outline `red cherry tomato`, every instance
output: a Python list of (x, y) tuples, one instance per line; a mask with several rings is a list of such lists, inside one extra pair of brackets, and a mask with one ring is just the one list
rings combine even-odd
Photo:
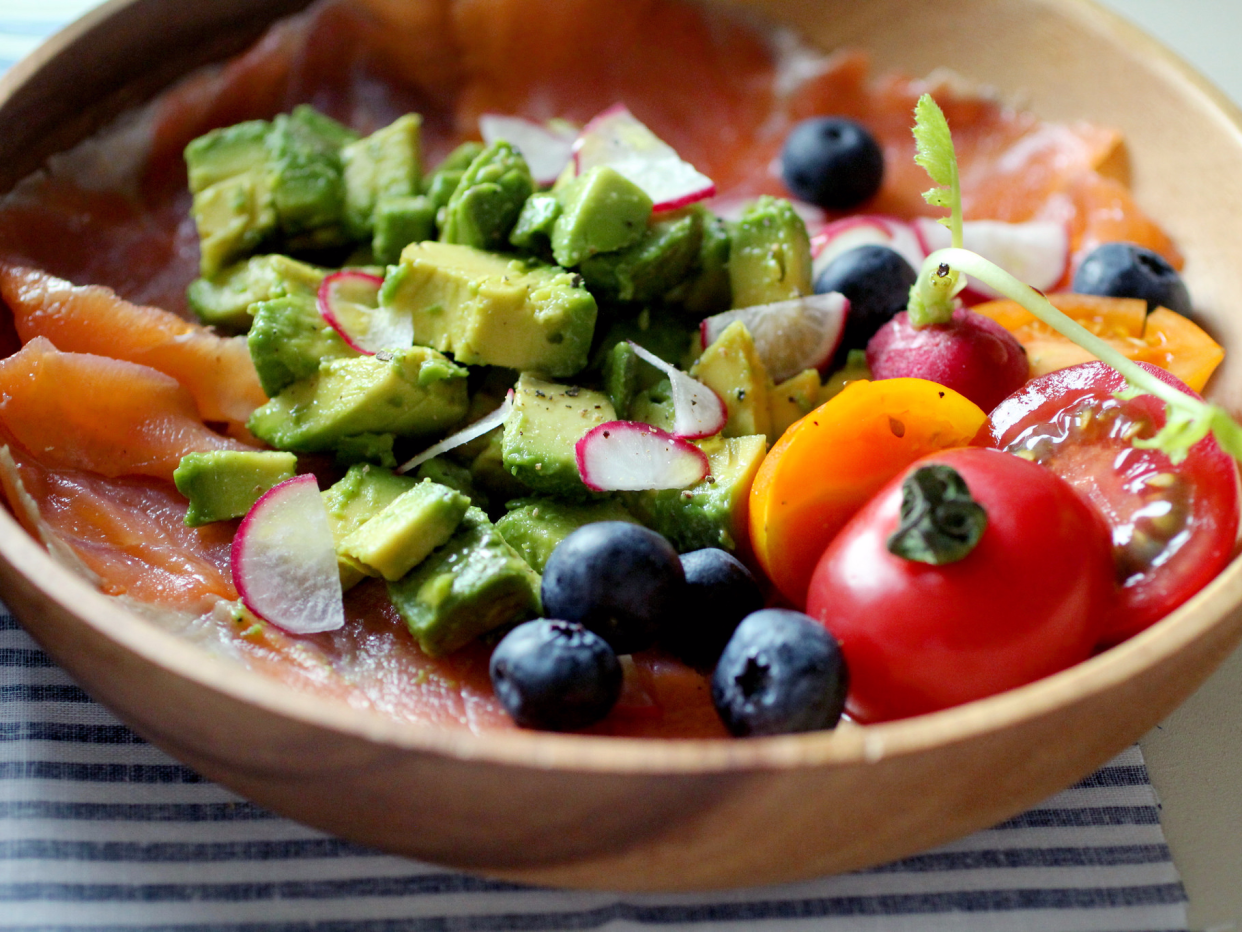
[[(983, 448), (965, 448), (936, 453), (917, 462), (890, 483), (857, 514), (826, 549), (811, 580), (807, 610), (840, 640), (850, 675), (849, 712), (862, 721), (881, 721), (939, 710), (1025, 684), (1079, 662), (1089, 655), (1115, 599), (1110, 543), (1102, 521), (1065, 482), (1047, 470), (1018, 457)], [(903, 482), (914, 470), (930, 464), (946, 464), (956, 470), (987, 515), (987, 526), (973, 550), (956, 562), (933, 566), (893, 555), (885, 545), (899, 522)]]
[[(1061, 476), (1102, 515), (1110, 528), (1120, 596), (1118, 611), (1107, 626), (1101, 643), (1111, 645), (1151, 625), (1198, 591), (1227, 564), (1234, 550), (1239, 520), (1238, 470), (1233, 460), (1210, 436), (1193, 445), (1186, 459), (1175, 467), (1162, 452), (1134, 448), (1129, 441), (1135, 437), (1149, 437), (1165, 424), (1165, 405), (1148, 394), (1122, 402), (1113, 395), (1126, 385), (1119, 373), (1102, 363), (1092, 361), (1036, 378), (994, 409), (985, 428), (995, 446), (1031, 459)], [(1192, 391), (1166, 371), (1147, 365), (1160, 379), (1193, 395)]]

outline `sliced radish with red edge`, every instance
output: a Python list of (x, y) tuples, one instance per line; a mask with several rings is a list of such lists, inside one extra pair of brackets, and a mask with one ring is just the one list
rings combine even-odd
[(525, 159), (536, 182), (542, 186), (551, 185), (569, 162), (578, 133), (569, 127), (562, 128), (534, 122), (521, 117), (492, 114), (483, 114), (479, 120), (479, 127), (484, 143), (489, 145), (502, 140), (513, 146)]
[(278, 484), (261, 496), (243, 519), (231, 546), (232, 579), (246, 607), (259, 617), (293, 634), (310, 634), (340, 629), (345, 623), (342, 588), (334, 542), (324, 503), (314, 476), (307, 473)]
[[(1039, 220), (1017, 223), (989, 220), (974, 220), (963, 223), (963, 245), (999, 266), (1033, 288), (1043, 291), (1054, 287), (1065, 274), (1070, 258), (1070, 239), (1065, 225), (1059, 222)], [(928, 254), (951, 245), (951, 235), (948, 229), (933, 219), (922, 217), (913, 222)], [(968, 290), (985, 298), (1002, 297), (983, 283), (971, 280)]]
[(660, 139), (622, 104), (615, 104), (594, 117), (584, 127), (573, 146), (574, 174), (581, 175), (595, 167), (609, 166), (642, 189), (652, 199), (655, 212), (672, 210), (712, 196), (716, 191), (714, 182), (681, 159), (673, 148)]
[(584, 435), (574, 446), (579, 475), (587, 487), (595, 491), (636, 491), (686, 488), (704, 480), (710, 475), (710, 463), (702, 450), (687, 441), (647, 423), (628, 421), (612, 421), (597, 426)]
[(329, 274), (323, 279), (317, 294), (318, 309), (322, 317), (344, 340), (350, 347), (363, 354), (372, 355), (386, 349), (403, 349), (412, 346), (414, 333), (412, 314), (379, 306), (378, 294), (383, 282), (382, 277), (359, 270), (348, 269)]
[(727, 311), (704, 319), (700, 326), (700, 340), (704, 349), (711, 345), (730, 324), (741, 320), (749, 332), (759, 356), (772, 379), (778, 383), (808, 368), (823, 370), (829, 365), (840, 343), (849, 309), (849, 301), (842, 294), (831, 292)]
[(511, 388), (507, 393), (505, 399), (499, 407), (483, 417), (459, 431), (433, 445), (400, 466), (395, 472), (404, 473), (441, 454), (478, 438), (503, 425), (513, 408), (514, 400), (514, 392)]
[(811, 239), (813, 261), (812, 270), (813, 279), (817, 277), (827, 265), (844, 252), (865, 245), (881, 245), (897, 251), (917, 272), (927, 254), (914, 226), (902, 220), (884, 215), (855, 215), (831, 222), (821, 228)]
[(670, 380), (674, 414), (673, 436), (685, 439), (699, 439), (711, 436), (722, 431), (727, 421), (727, 408), (715, 391), (634, 342), (629, 340), (630, 345), (639, 357), (666, 374)]

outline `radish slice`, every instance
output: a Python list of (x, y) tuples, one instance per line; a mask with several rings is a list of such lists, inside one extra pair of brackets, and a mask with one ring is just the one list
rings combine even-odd
[(342, 270), (327, 275), (320, 285), (317, 296), (318, 309), (322, 317), (344, 340), (351, 348), (366, 355), (374, 355), (383, 349), (402, 349), (412, 346), (414, 333), (412, 315), (378, 305), (378, 292), (383, 283), (382, 277), (358, 270)]
[[(1062, 279), (1068, 266), (1070, 254), (1070, 239), (1065, 225), (1060, 222), (1039, 220), (1017, 223), (989, 220), (976, 220), (963, 223), (963, 245), (999, 266), (1032, 287), (1041, 290), (1050, 289)], [(915, 228), (925, 245), (928, 254), (951, 245), (951, 235), (948, 229), (931, 218), (922, 217), (914, 221)], [(972, 280), (968, 289), (988, 298), (1001, 296), (983, 283)]]
[(588, 488), (597, 491), (635, 491), (686, 488), (704, 480), (710, 473), (710, 463), (702, 450), (687, 441), (646, 423), (627, 421), (612, 421), (597, 426), (584, 435), (575, 445), (576, 460), (580, 476)]
[(769, 374), (774, 381), (780, 382), (808, 368), (823, 370), (828, 366), (842, 338), (850, 302), (841, 294), (833, 292), (727, 311), (704, 319), (700, 326), (700, 339), (704, 350), (732, 323), (739, 320), (744, 323)]
[(673, 436), (685, 439), (699, 439), (711, 436), (722, 431), (727, 421), (727, 408), (715, 391), (632, 341), (627, 341), (639, 357), (666, 374), (670, 379), (674, 413)]
[(278, 484), (261, 496), (244, 518), (231, 546), (232, 579), (246, 607), (259, 617), (293, 634), (309, 634), (337, 630), (345, 625), (343, 595), (334, 543), (324, 503), (314, 476), (307, 473)]
[(536, 182), (541, 186), (552, 185), (571, 158), (577, 132), (571, 128), (562, 129), (534, 122), (521, 117), (492, 114), (483, 114), (479, 120), (479, 127), (484, 143), (489, 145), (502, 140), (511, 144), (525, 159)]
[(927, 254), (914, 226), (901, 220), (881, 215), (856, 215), (832, 222), (823, 227), (811, 240), (813, 261), (812, 270), (813, 279), (818, 277), (825, 267), (845, 251), (864, 245), (882, 245), (897, 251), (917, 272)]
[(598, 166), (609, 166), (637, 185), (652, 198), (655, 212), (675, 209), (712, 196), (715, 192), (715, 184), (678, 156), (673, 148), (661, 140), (646, 126), (635, 118), (623, 104), (615, 104), (590, 120), (576, 139), (573, 148), (574, 173), (579, 176)]
[(514, 393), (511, 388), (507, 393), (505, 399), (498, 408), (461, 430), (433, 445), (400, 466), (395, 472), (404, 473), (441, 454), (482, 436), (503, 425), (513, 408), (514, 400)]

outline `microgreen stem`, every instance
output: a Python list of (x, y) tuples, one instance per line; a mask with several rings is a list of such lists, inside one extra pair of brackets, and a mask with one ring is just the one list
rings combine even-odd
[(1135, 392), (1154, 395), (1168, 405), (1166, 426), (1152, 439), (1134, 441), (1134, 445), (1162, 449), (1175, 464), (1184, 459), (1191, 445), (1211, 432), (1221, 446), (1236, 459), (1242, 460), (1242, 428), (1222, 407), (1198, 399), (1161, 380), (1056, 308), (1040, 293), (978, 254), (961, 248), (952, 247), (934, 252), (925, 260), (913, 290), (927, 305), (942, 300), (943, 265), (976, 279), (1019, 304), (1044, 323), (1119, 372)]

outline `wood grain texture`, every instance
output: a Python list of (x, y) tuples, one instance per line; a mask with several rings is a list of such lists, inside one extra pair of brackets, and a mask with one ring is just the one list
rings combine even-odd
[[(55, 563), (6, 513), (0, 513), (0, 592), (41, 644), (97, 698), (150, 740), (205, 774), (277, 811), (360, 842), (486, 874), (540, 883), (628, 890), (700, 889), (791, 880), (883, 862), (995, 823), (1083, 776), (1138, 738), (1184, 699), (1242, 639), (1242, 565), (1236, 563), (1182, 609), (1138, 637), (1075, 668), (1011, 693), (924, 718), (832, 733), (732, 742), (662, 742), (520, 733), (484, 736), (412, 726), (301, 694), (207, 654), (131, 614)], [(1172, 57), (1097, 7), (1068, 0), (957, 0), (950, 2), (759, 0), (751, 5), (802, 29), (827, 48), (846, 43), (871, 49), (878, 67), (921, 73), (948, 62), (970, 80), (991, 85), (1049, 118), (1086, 118), (1119, 127), (1130, 141), (1130, 170), (1140, 202), (1171, 231), (1188, 256), (1186, 275), (1206, 322), (1232, 351), (1209, 393), (1237, 410), (1242, 393), (1242, 260), (1242, 138), (1235, 113)], [(100, 125), (123, 102), (142, 99), (194, 64), (252, 38), (260, 22), (299, 4), (249, 0), (184, 5), (156, 0), (115, 0), (0, 82), (0, 188), (6, 188), (43, 156)], [(155, 73), (133, 65), (159, 59)]]

